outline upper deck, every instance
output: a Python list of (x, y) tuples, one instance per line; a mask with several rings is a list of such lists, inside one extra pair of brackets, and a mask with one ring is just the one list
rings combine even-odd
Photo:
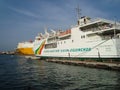
[(120, 23), (113, 21), (105, 19), (99, 18), (95, 19), (91, 19), (87, 17), (85, 17), (81, 19), (77, 22), (79, 22), (77, 26), (79, 27), (79, 29), (87, 34), (97, 34), (95, 33), (99, 34), (97, 33), (101, 34), (99, 33), (106, 34), (115, 34), (113, 33), (117, 34), (120, 33)]

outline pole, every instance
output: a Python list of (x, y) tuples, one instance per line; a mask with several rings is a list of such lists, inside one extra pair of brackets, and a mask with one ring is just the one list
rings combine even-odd
[(76, 9), (77, 13), (77, 15), (78, 21), (80, 18), (80, 16), (81, 12), (80, 14), (81, 9), (79, 8), (79, 4)]
[(114, 39), (116, 36), (116, 21), (115, 19), (114, 28)]

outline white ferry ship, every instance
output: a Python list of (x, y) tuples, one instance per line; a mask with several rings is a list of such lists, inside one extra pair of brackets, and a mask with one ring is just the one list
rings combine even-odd
[(74, 26), (69, 29), (64, 31), (60, 30), (54, 31), (53, 30), (49, 33), (46, 31), (44, 35), (40, 33), (35, 38), (34, 47), (33, 47), (35, 55), (40, 57), (47, 58), (73, 58), (82, 60), (85, 59), (110, 59), (108, 60), (112, 59), (119, 60), (120, 58), (120, 23), (118, 22), (113, 21), (100, 18), (94, 19), (84, 16), (79, 19), (77, 25)]

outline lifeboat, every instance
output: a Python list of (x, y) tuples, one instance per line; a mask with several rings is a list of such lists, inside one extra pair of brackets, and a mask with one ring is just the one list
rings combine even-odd
[(68, 36), (72, 35), (71, 34), (71, 30), (70, 29), (63, 32), (60, 33), (58, 37), (60, 38)]

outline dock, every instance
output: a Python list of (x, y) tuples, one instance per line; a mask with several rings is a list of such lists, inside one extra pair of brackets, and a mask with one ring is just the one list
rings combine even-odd
[(96, 68), (110, 70), (115, 70), (120, 71), (120, 63), (104, 62), (100, 62), (94, 61), (96, 62), (92, 61), (87, 61), (73, 60), (64, 60), (52, 59), (48, 59), (45, 61), (50, 62), (58, 63), (70, 65), (81, 66), (93, 68)]

